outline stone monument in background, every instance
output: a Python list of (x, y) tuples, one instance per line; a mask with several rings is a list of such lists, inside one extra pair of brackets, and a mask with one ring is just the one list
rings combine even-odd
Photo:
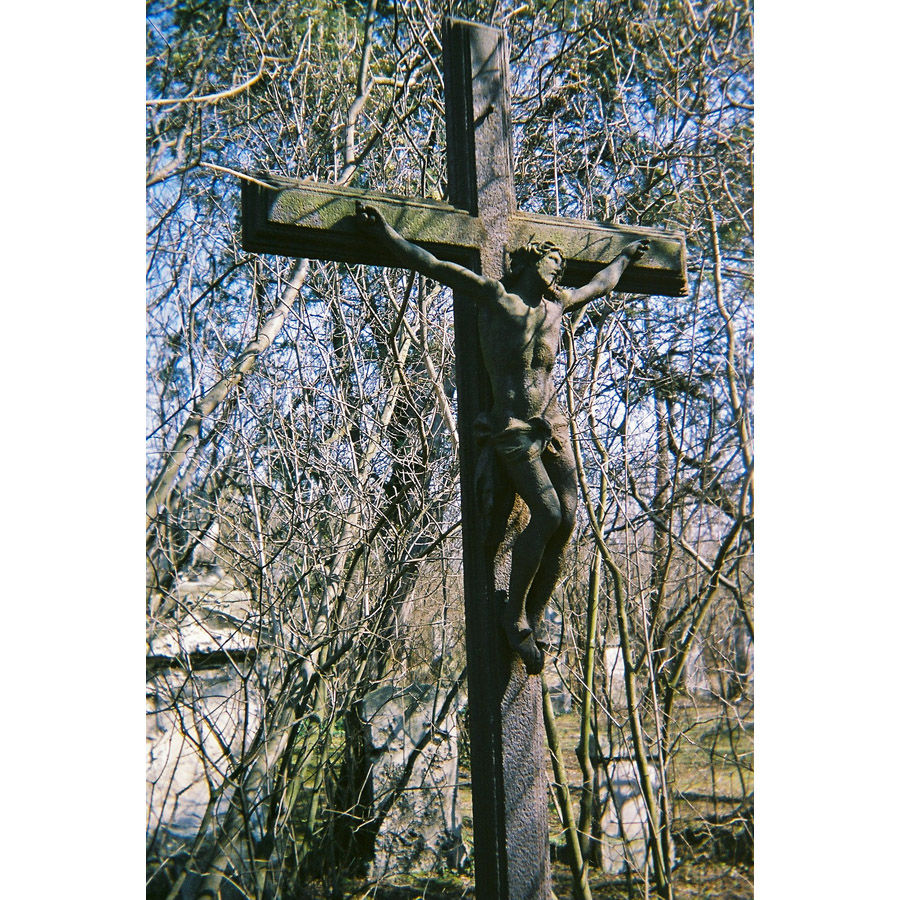
[(416, 871), (431, 872), (461, 868), (467, 858), (462, 836), (462, 821), (458, 801), (458, 776), (459, 736), (456, 701), (432, 685), (413, 684), (403, 689), (388, 685), (375, 690), (362, 701), (360, 715), (365, 724), (371, 788), (371, 806), (377, 827), (370, 876), (374, 881), (388, 874), (405, 874)]

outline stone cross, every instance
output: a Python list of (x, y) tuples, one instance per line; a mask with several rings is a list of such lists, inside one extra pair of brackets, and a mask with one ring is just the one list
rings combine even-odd
[[(361, 240), (356, 215), (357, 201), (374, 206), (400, 235), (439, 256), (496, 280), (503, 276), (510, 251), (531, 241), (550, 241), (562, 249), (566, 264), (564, 284), (583, 285), (634, 240), (649, 240), (649, 251), (626, 270), (617, 290), (677, 296), (686, 288), (684, 236), (646, 228), (606, 226), (584, 221), (516, 211), (514, 195), (507, 53), (504, 31), (448, 17), (443, 26), (449, 204), (269, 176), (242, 181), (243, 247), (251, 251), (374, 265), (402, 265), (379, 243)], [(479, 516), (474, 477), (477, 455), (472, 422), (490, 402), (490, 386), (479, 351), (475, 300), (462, 291), (454, 291), (454, 307), (467, 658), (476, 889), (480, 900), (549, 900), (551, 892), (541, 680), (527, 675), (520, 659), (512, 653), (502, 633), (496, 598), (508, 579), (508, 558), (486, 559), (484, 523)]]

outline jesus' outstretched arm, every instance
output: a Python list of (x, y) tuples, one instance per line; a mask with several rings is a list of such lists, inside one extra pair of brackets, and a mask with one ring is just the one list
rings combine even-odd
[(615, 288), (629, 264), (639, 259), (647, 252), (649, 245), (648, 240), (639, 240), (628, 244), (614, 260), (607, 266), (599, 271), (592, 280), (582, 287), (569, 291), (565, 306), (567, 311), (575, 311), (595, 299), (607, 294)]
[(405, 266), (456, 290), (469, 290), (478, 300), (495, 298), (502, 288), (499, 282), (482, 276), (460, 265), (439, 259), (423, 248), (405, 239), (392, 227), (386, 222), (380, 212), (373, 207), (357, 202), (356, 210), (358, 223), (362, 229), (376, 237), (395, 252)]

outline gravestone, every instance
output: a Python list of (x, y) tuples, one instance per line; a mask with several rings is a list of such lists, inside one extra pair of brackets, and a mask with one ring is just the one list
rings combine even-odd
[(740, 620), (736, 620), (730, 632), (730, 644), (728, 648), (730, 659), (727, 675), (728, 698), (742, 697), (752, 697), (754, 684), (754, 643), (750, 632), (746, 625)]
[[(573, 702), (571, 693), (565, 683), (570, 671), (564, 659), (557, 657), (552, 665), (548, 665), (544, 671), (544, 678), (548, 688), (554, 714), (558, 716), (571, 712)], [(563, 620), (559, 612), (551, 606), (547, 606), (544, 616), (544, 637), (551, 648), (560, 647), (563, 629)]]
[(711, 685), (709, 674), (703, 652), (702, 643), (695, 639), (688, 653), (685, 663), (683, 679), (686, 691), (693, 697), (699, 700), (714, 698), (715, 694)]
[[(629, 757), (619, 757), (608, 760), (605, 770), (601, 769), (599, 800), (601, 809), (600, 828), (601, 869), (607, 874), (622, 874), (629, 868), (639, 873), (652, 869), (653, 863), (649, 843), (649, 816), (647, 804), (642, 793), (636, 761)], [(658, 796), (661, 786), (660, 776), (656, 767), (650, 765), (649, 772), (652, 789)], [(674, 856), (670, 843), (670, 863), (674, 866)]]
[[(195, 837), (210, 801), (210, 787), (218, 788), (230, 766), (223, 745), (239, 753), (242, 736), (255, 734), (261, 717), (261, 694), (254, 689), (259, 671), (249, 672), (255, 667), (258, 632), (251, 627), (250, 594), (235, 589), (233, 579), (215, 574), (212, 566), (176, 586), (181, 614), (148, 637), (146, 682), (147, 824), (148, 843), (160, 850), (170, 849)], [(231, 793), (226, 789), (217, 804), (213, 814), (226, 810)]]
[(604, 686), (610, 705), (614, 708), (625, 707), (627, 700), (626, 695), (624, 662), (621, 647), (616, 645), (606, 647), (603, 654), (604, 674)]
[(440, 717), (448, 696), (431, 685), (414, 684), (403, 689), (387, 685), (368, 694), (361, 703), (361, 717), (367, 728), (367, 752), (371, 775), (373, 812), (380, 819), (370, 871), (373, 880), (389, 874), (406, 874), (412, 872), (439, 872), (447, 868), (460, 869), (467, 857), (462, 839), (462, 822), (458, 802), (458, 730), (456, 701), (451, 701), (444, 716)]
[[(711, 683), (701, 644), (695, 640), (688, 654), (683, 671), (683, 682), (685, 690), (696, 699), (708, 699), (715, 696)], [(625, 671), (621, 648), (617, 645), (606, 647), (603, 654), (604, 674), (604, 686), (611, 706), (616, 709), (624, 708), (627, 703), (625, 684)]]

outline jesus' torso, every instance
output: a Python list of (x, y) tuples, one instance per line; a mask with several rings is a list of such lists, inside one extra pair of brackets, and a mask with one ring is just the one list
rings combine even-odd
[(513, 419), (526, 420), (541, 415), (552, 424), (559, 417), (552, 371), (558, 355), (561, 325), (564, 308), (562, 301), (546, 296), (531, 304), (517, 294), (501, 289), (495, 301), (479, 305), (479, 333), (483, 358), (491, 383), (493, 398), (491, 418), (495, 428), (502, 429)]

